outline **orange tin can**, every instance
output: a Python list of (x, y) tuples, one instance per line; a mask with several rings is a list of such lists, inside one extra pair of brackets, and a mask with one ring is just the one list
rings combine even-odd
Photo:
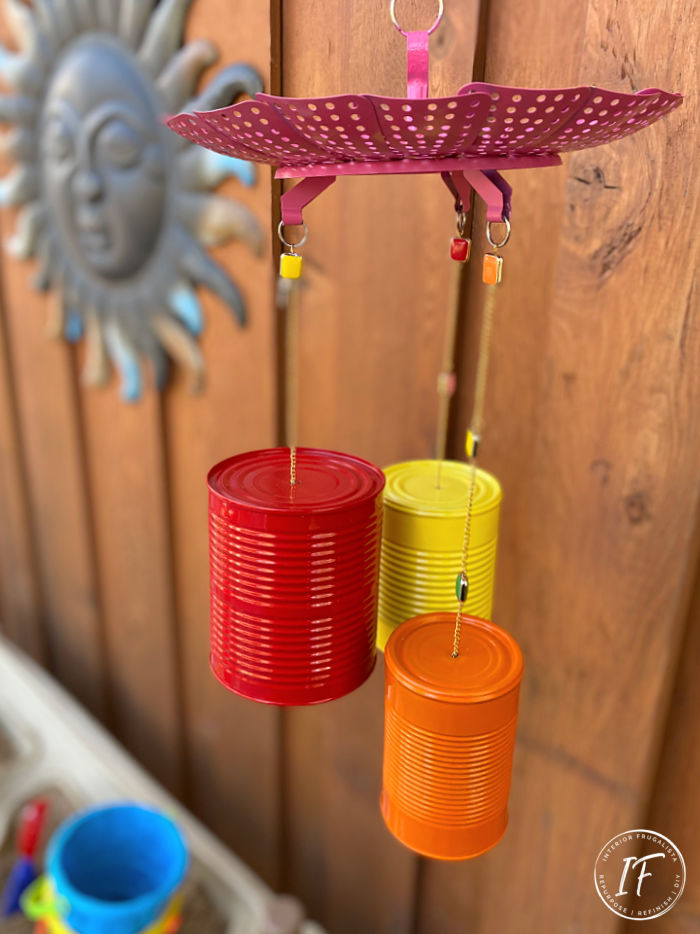
[(471, 616), (463, 616), (460, 655), (451, 657), (455, 614), (441, 611), (412, 618), (393, 631), (385, 648), (385, 735), (381, 810), (388, 828), (402, 843), (420, 854), (437, 859), (456, 860), (478, 856), (493, 847), (505, 833), (508, 819), (507, 811), (523, 664), (522, 653), (514, 638), (494, 623)]

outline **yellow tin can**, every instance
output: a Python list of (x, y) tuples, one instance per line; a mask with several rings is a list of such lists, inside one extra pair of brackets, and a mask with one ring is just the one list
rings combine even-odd
[[(457, 610), (455, 582), (461, 566), (464, 529), (471, 469), (465, 462), (441, 461), (438, 481), (438, 462), (434, 460), (418, 460), (399, 463), (385, 468), (384, 515), (379, 591), (378, 647), (383, 650), (389, 635), (403, 621), (426, 613)], [(493, 600), (500, 506), (502, 495), (500, 483), (489, 473), (477, 467), (472, 508), (472, 521), (467, 566), (469, 585), (466, 613), (490, 620)]]

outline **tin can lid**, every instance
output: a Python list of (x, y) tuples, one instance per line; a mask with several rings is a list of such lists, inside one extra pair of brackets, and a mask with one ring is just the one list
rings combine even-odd
[[(471, 468), (467, 463), (454, 461), (442, 461), (440, 468), (440, 485), (437, 487), (438, 460), (416, 460), (398, 463), (385, 468), (386, 483), (384, 502), (397, 510), (434, 517), (451, 517), (465, 512), (468, 495)], [(496, 477), (477, 467), (476, 472), (472, 511), (475, 516), (497, 507), (502, 499), (501, 487)]]
[(398, 682), (416, 693), (436, 700), (458, 703), (475, 703), (494, 699), (507, 693), (518, 685), (522, 677), (523, 661), (521, 650), (513, 637), (500, 627), (491, 622), (471, 616), (463, 616), (460, 653), (456, 659), (451, 656), (452, 651), (455, 613), (437, 612), (415, 617), (399, 625), (391, 635), (385, 648), (385, 660), (387, 668)]
[(296, 448), (296, 483), (293, 487), (290, 482), (290, 451), (286, 446), (243, 453), (224, 460), (213, 467), (208, 474), (209, 489), (221, 498), (245, 508), (267, 512), (300, 513), (333, 512), (374, 498), (382, 491), (385, 482), (383, 472), (373, 464), (355, 456), (320, 449)]

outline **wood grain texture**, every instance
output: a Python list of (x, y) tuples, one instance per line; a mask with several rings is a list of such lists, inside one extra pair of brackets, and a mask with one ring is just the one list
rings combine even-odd
[[(130, 748), (267, 881), (298, 894), (332, 934), (522, 934), (613, 934), (622, 924), (597, 898), (591, 880), (594, 855), (613, 833), (644, 822), (675, 839), (687, 858), (690, 878), (680, 906), (656, 924), (663, 934), (692, 934), (700, 929), (697, 845), (700, 701), (695, 673), (700, 645), (700, 583), (688, 612), (693, 579), (698, 579), (700, 409), (700, 310), (696, 285), (698, 188), (694, 171), (698, 147), (697, 0), (633, 4), (631, 0), (446, 2), (446, 21), (432, 38), (432, 92), (450, 93), (470, 78), (478, 15), (486, 16), (485, 78), (494, 82), (550, 86), (591, 83), (628, 91), (655, 85), (686, 93), (682, 109), (629, 139), (566, 159), (564, 167), (508, 174), (515, 190), (513, 230), (497, 312), (482, 462), (504, 485), (495, 618), (519, 639), (526, 657), (508, 834), (495, 850), (463, 865), (420, 861), (390, 836), (379, 813), (383, 719), (383, 659), (364, 688), (332, 705), (281, 712), (236, 698), (217, 684), (208, 667), (207, 470), (226, 455), (275, 443), (281, 421), (276, 390), (281, 372), (274, 305), (275, 188), (265, 167), (250, 191), (231, 180), (221, 192), (248, 203), (270, 235), (261, 259), (238, 243), (213, 251), (243, 288), (251, 323), (241, 332), (218, 300), (202, 295), (208, 324), (201, 343), (209, 374), (204, 394), (192, 397), (180, 373), (165, 396), (126, 408), (113, 385), (99, 392), (80, 389), (72, 349), (43, 337), (48, 302), (27, 284), (32, 266), (2, 258), (4, 302), (0, 319), (0, 614), (13, 637), (37, 654), (45, 632), (48, 659), (61, 681), (113, 727)], [(300, 442), (355, 452), (380, 464), (430, 455), (434, 441), (436, 394), (451, 269), (446, 244), (454, 229), (451, 199), (437, 178), (341, 179), (306, 211), (309, 228), (301, 318)], [(269, 89), (293, 96), (361, 90), (403, 95), (406, 43), (389, 25), (385, 4), (367, 0), (200, 0), (192, 5), (188, 36), (215, 39), (223, 62), (248, 61), (259, 67)], [(451, 453), (462, 457), (480, 315), (484, 211), (478, 210), (460, 337), (460, 387), (452, 420)], [(401, 22), (413, 29), (433, 16), (434, 0), (398, 0)]]
[(36, 543), (40, 584), (45, 601), (46, 633), (53, 670), (77, 697), (99, 716), (105, 716), (104, 676), (99, 601), (95, 575), (94, 552), (76, 389), (69, 348), (47, 339), (43, 331), (47, 302), (32, 291), (27, 281), (29, 267), (6, 260), (5, 277), (8, 299), (7, 308), (8, 328), (18, 406), (22, 424), (27, 480)]
[[(106, 714), (99, 605), (92, 551), (92, 539), (82, 446), (82, 431), (76, 405), (76, 394), (69, 347), (47, 340), (44, 332), (48, 303), (45, 296), (37, 294), (29, 282), (34, 266), (3, 257), (4, 318), (9, 370), (13, 380), (12, 393), (20, 426), (27, 512), (19, 521), (31, 521), (38, 583), (35, 599), (43, 603), (43, 629), (52, 670), (91, 711), (104, 718)], [(3, 239), (12, 232), (16, 211), (5, 209), (2, 220)], [(13, 47), (4, 19), (0, 16), (0, 41)], [(31, 574), (33, 560), (27, 551), (25, 573)], [(40, 605), (22, 610), (33, 618)], [(21, 508), (21, 500), (13, 508)]]
[[(260, 167), (256, 186), (248, 191), (233, 181), (219, 191), (248, 204), (268, 235), (265, 255), (256, 259), (242, 243), (215, 250), (214, 257), (224, 264), (241, 288), (248, 306), (249, 324), (241, 331), (229, 311), (209, 295), (202, 295), (207, 324), (201, 343), (207, 367), (207, 385), (203, 395), (191, 397), (179, 378), (165, 399), (167, 449), (175, 567), (176, 616), (181, 644), (190, 802), (199, 815), (269, 882), (276, 884), (279, 876), (280, 794), (279, 781), (280, 711), (237, 698), (218, 684), (209, 670), (207, 520), (206, 472), (220, 459), (242, 451), (266, 447), (275, 444), (275, 326), (273, 292), (274, 279), (270, 249), (271, 184), (269, 168)], [(188, 38), (207, 37), (216, 39), (222, 64), (245, 60), (259, 69), (268, 90), (271, 64), (271, 4), (249, 0), (231, 4), (226, 0), (210, 0), (194, 5), (188, 24)]]
[[(700, 928), (700, 879), (696, 870), (700, 862), (700, 847), (696, 831), (700, 823), (700, 798), (697, 793), (700, 770), (700, 681), (697, 676), (697, 664), (700, 657), (700, 575), (696, 572), (696, 582), (680, 656), (660, 753), (658, 768), (645, 827), (659, 830), (679, 847), (686, 863), (687, 875), (685, 888), (681, 899), (671, 912), (655, 920), (654, 925), (658, 934), (695, 934)], [(634, 928), (634, 922), (628, 922), (625, 928), (627, 934)]]
[(183, 792), (183, 775), (178, 647), (174, 629), (169, 519), (167, 509), (167, 467), (163, 446), (160, 398), (150, 389), (138, 404), (123, 403), (115, 376), (103, 389), (81, 391), (80, 404), (85, 430), (85, 452), (95, 534), (95, 543), (108, 665), (108, 687), (113, 730), (126, 747), (172, 792)]
[[(687, 363), (698, 355), (697, 304), (691, 297), (696, 248), (683, 234), (697, 223), (690, 165), (696, 131), (694, 55), (676, 44), (690, 13), (682, 3), (640, 15), (638, 4), (592, 2), (570, 6), (493, 4), (486, 61), (488, 80), (529, 85), (589, 82), (626, 90), (655, 86), (683, 89), (692, 95), (678, 115), (622, 143), (573, 156), (566, 172), (552, 168), (527, 181), (514, 173), (514, 236), (505, 253), (506, 271), (497, 318), (483, 463), (499, 477), (505, 487), (495, 618), (519, 638), (526, 660), (508, 833), (499, 847), (472, 866), (428, 866), (421, 898), (421, 931), (517, 931), (525, 914), (531, 929), (574, 932), (616, 930), (619, 920), (602, 906), (590, 881), (595, 854), (606, 839), (643, 818), (685, 611), (689, 556), (697, 519), (697, 368)], [(666, 244), (678, 244), (672, 275), (668, 272)]]
[(11, 366), (6, 337), (4, 303), (4, 294), (0, 311), (0, 515), (2, 519), (2, 532), (0, 536), (0, 629), (38, 662), (48, 663), (45, 634), (43, 630), (43, 615), (26, 484), (19, 422), (17, 415)]
[[(453, 201), (438, 177), (342, 178), (305, 211), (310, 237), (304, 249), (306, 284), (300, 307), (300, 443), (353, 452), (383, 466), (406, 458), (432, 456), (436, 424), (436, 379), (440, 366), (452, 267), (447, 246), (454, 231)], [(399, 934), (412, 931), (417, 858), (390, 836), (379, 812), (383, 734), (383, 663), (381, 659), (369, 683), (352, 696), (318, 710), (287, 712), (286, 808), (288, 812), (287, 879), (334, 934), (364, 931)], [(405, 40), (390, 25), (387, 6), (370, 2), (304, 0), (283, 6), (283, 91), (287, 96), (309, 96), (358, 91), (404, 96), (406, 84)], [(468, 2), (452, 2), (442, 25), (432, 37), (431, 91), (435, 94), (452, 93), (470, 78), (478, 7)], [(407, 30), (431, 24), (434, 5), (408, 1), (398, 4), (400, 20)]]

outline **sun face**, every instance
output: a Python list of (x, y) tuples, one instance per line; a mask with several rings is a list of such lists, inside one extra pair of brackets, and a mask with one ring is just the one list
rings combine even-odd
[(244, 206), (210, 193), (225, 177), (234, 175), (247, 185), (254, 181), (252, 165), (185, 143), (162, 124), (164, 115), (183, 108), (201, 110), (225, 105), (242, 94), (253, 95), (263, 88), (257, 74), (247, 65), (234, 65), (222, 71), (199, 97), (192, 99), (199, 76), (217, 57), (214, 47), (204, 39), (180, 46), (189, 0), (98, 0), (80, 0), (74, 3), (10, 0), (4, 5), (19, 52), (0, 54), (0, 73), (14, 92), (0, 99), (0, 119), (15, 125), (0, 142), (0, 147), (19, 163), (0, 185), (0, 204), (20, 206), (15, 232), (7, 247), (18, 258), (38, 257), (37, 287), (58, 292), (49, 331), (75, 341), (84, 335), (88, 343), (83, 378), (87, 384), (101, 384), (109, 377), (109, 359), (122, 375), (122, 395), (129, 400), (139, 399), (143, 389), (142, 362), (148, 359), (158, 388), (167, 382), (169, 356), (186, 365), (199, 385), (204, 365), (196, 338), (202, 328), (202, 313), (195, 286), (204, 286), (218, 295), (244, 324), (245, 310), (240, 293), (223, 268), (215, 263), (205, 249), (239, 236), (259, 253), (262, 236), (256, 220)]

